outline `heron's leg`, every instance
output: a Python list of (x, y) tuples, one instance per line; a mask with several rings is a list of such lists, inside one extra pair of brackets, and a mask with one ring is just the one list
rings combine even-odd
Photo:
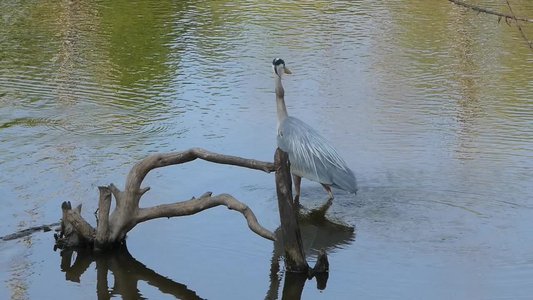
[(334, 197), (330, 186), (325, 184), (322, 184), (322, 185), (327, 192), (328, 192), (328, 196), (329, 196), (328, 200), (330, 200), (334, 199)]
[(295, 189), (295, 193), (294, 200), (295, 204), (299, 204), (300, 193), (301, 177), (296, 175), (292, 175), (294, 183)]

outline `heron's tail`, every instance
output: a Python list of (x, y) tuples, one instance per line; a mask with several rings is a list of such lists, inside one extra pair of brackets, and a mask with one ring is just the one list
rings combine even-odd
[(356, 179), (354, 174), (348, 167), (345, 172), (342, 172), (342, 174), (339, 174), (333, 178), (333, 186), (341, 189), (355, 194), (358, 191)]

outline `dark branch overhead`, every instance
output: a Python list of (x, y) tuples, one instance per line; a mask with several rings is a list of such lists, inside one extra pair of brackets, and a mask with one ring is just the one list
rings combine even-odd
[(524, 17), (519, 17), (494, 11), (470, 4), (460, 0), (447, 0), (457, 5), (465, 7), (481, 13), (482, 13), (499, 16), (501, 20), (501, 18), (505, 18), (506, 20), (507, 21), (513, 19), (511, 20), (516, 20), (526, 22), (533, 23), (533, 19), (531, 19)]
[[(530, 49), (533, 50), (533, 42), (529, 40), (519, 23), (517, 18), (513, 11), (513, 10), (509, 1), (507, 0), (506, 1), (506, 3), (510, 11), (518, 29), (522, 37), (527, 43)], [(507, 19), (506, 20), (507, 22)]]
[(490, 10), (474, 5), (466, 3), (460, 0), (448, 0), (453, 3), (473, 10), (479, 13), (483, 13), (498, 16), (498, 21), (499, 23), (503, 17), (505, 21), (510, 26), (512, 21), (515, 23), (522, 37), (525, 41), (530, 49), (533, 50), (533, 41), (529, 40), (521, 26), (519, 21), (533, 23), (533, 19), (531, 19), (524, 17), (517, 17), (514, 13), (510, 3), (508, 0), (505, 0), (511, 14), (506, 14)]

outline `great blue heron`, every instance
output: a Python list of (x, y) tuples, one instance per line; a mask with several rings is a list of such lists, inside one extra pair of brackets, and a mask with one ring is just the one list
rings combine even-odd
[(284, 98), (284, 89), (282, 83), (282, 78), (283, 74), (291, 74), (291, 71), (285, 66), (285, 62), (279, 58), (273, 59), (273, 68), (275, 75), (275, 86), (278, 122), (277, 125), (277, 143), (279, 148), (288, 153), (290, 162), (290, 169), (293, 177), (295, 189), (295, 200), (298, 201), (300, 196), (301, 177), (321, 183), (324, 188), (328, 193), (329, 199), (333, 199), (333, 195), (331, 186), (345, 190), (352, 193), (356, 193), (357, 189), (356, 180), (354, 174), (330, 143), (309, 125), (294, 117), (288, 116)]

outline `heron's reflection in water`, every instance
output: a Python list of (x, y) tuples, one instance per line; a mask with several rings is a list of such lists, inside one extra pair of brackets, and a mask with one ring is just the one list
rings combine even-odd
[[(92, 263), (96, 262), (97, 276), (97, 285), (96, 290), (98, 299), (110, 299), (118, 295), (125, 299), (144, 299), (143, 295), (138, 286), (141, 281), (158, 289), (161, 293), (171, 295), (179, 299), (204, 299), (184, 284), (172, 280), (147, 267), (132, 256), (125, 245), (108, 253), (95, 253), (91, 251), (82, 249), (74, 250), (62, 250), (61, 255), (61, 271), (65, 273), (67, 281), (80, 282), (82, 276)], [(310, 257), (316, 256), (319, 250), (327, 251), (348, 245), (355, 240), (354, 228), (336, 223), (328, 219), (324, 214), (331, 204), (331, 200), (322, 207), (306, 212), (300, 212), (299, 217), (300, 226), (306, 255)], [(280, 260), (283, 256), (283, 244), (275, 241), (270, 271), (270, 285), (265, 299), (279, 299), (279, 289), (282, 276), (280, 270)], [(282, 299), (300, 299), (307, 277), (306, 275), (294, 274), (285, 272)], [(326, 286), (327, 274), (317, 277), (317, 287), (323, 290)], [(113, 276), (113, 286), (109, 287), (108, 275), (112, 272)], [(281, 229), (277, 228), (276, 233), (279, 237)]]
[[(354, 227), (333, 221), (325, 215), (332, 203), (330, 198), (325, 204), (315, 209), (308, 211), (300, 210), (299, 215), (299, 222), (304, 250), (309, 262), (309, 257), (316, 257), (320, 251), (325, 250), (328, 254), (334, 249), (338, 249), (351, 244), (355, 239), (355, 232)], [(281, 228), (278, 228), (275, 233), (279, 242), (274, 243), (273, 255), (271, 260), (270, 279), (270, 285), (265, 300), (278, 299), (279, 286), (282, 279), (280, 269), (280, 260), (283, 256), (284, 251), (281, 236)], [(300, 299), (303, 289), (308, 278), (304, 275), (285, 272), (284, 277), (284, 284), (281, 299)], [(324, 273), (316, 277), (317, 288), (321, 290), (326, 288), (328, 273)]]

